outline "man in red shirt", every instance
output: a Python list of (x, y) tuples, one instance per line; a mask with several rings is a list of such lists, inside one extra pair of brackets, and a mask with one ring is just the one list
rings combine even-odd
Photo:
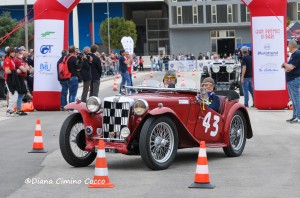
[(15, 57), (14, 60), (16, 69), (18, 69), (17, 72), (18, 77), (20, 82), (20, 85), (24, 87), (23, 88), (24, 92), (19, 91), (18, 94), (17, 102), (16, 107), (17, 111), (16, 114), (21, 115), (26, 115), (28, 114), (21, 110), (22, 101), (27, 91), (26, 80), (27, 76), (27, 72), (31, 69), (30, 68), (27, 63), (23, 60), (23, 51), (21, 48), (17, 48), (16, 51), (17, 52)]

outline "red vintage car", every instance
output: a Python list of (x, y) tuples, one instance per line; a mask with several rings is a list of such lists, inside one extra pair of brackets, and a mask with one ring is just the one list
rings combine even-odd
[(95, 160), (99, 138), (105, 140), (105, 148), (106, 152), (120, 153), (128, 155), (141, 155), (143, 161), (148, 168), (155, 170), (160, 170), (168, 168), (174, 160), (178, 149), (198, 147), (200, 141), (205, 141), (207, 147), (218, 148), (222, 148), (227, 156), (233, 157), (240, 156), (244, 149), (247, 140), (253, 136), (249, 116), (247, 110), (244, 106), (238, 102), (239, 96), (235, 91), (223, 91), (220, 96), (220, 110), (216, 112), (208, 107), (199, 97), (200, 90), (191, 88), (170, 88), (148, 87), (139, 86), (137, 87), (126, 87), (136, 91), (130, 95), (117, 95), (105, 98), (103, 102), (97, 97), (90, 97), (86, 103), (78, 101), (67, 105), (65, 109), (74, 109), (79, 111), (68, 116), (62, 126), (59, 139), (61, 152), (65, 160), (71, 165), (77, 167), (87, 166)]

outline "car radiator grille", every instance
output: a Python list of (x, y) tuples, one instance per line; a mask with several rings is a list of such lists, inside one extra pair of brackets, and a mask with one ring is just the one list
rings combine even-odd
[[(127, 127), (128, 123), (129, 116), (130, 110), (130, 106), (129, 102), (124, 102), (122, 103), (118, 102), (114, 102), (104, 101), (103, 118), (103, 125), (102, 129), (104, 134), (104, 138), (119, 138), (120, 136), (120, 132), (123, 127)], [(114, 137), (110, 136), (108, 132), (115, 132), (115, 133)]]

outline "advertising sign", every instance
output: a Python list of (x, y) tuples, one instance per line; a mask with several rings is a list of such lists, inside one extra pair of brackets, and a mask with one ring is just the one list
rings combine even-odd
[(284, 44), (284, 17), (282, 16), (260, 16), (258, 17), (253, 17), (252, 20), (253, 49), (253, 53), (254, 77), (254, 86), (256, 90), (285, 90), (285, 73), (281, 66), (285, 59)]
[(61, 86), (57, 80), (57, 62), (61, 56), (61, 52), (63, 49), (64, 27), (64, 20), (50, 20), (35, 20), (35, 46), (34, 53), (35, 51), (34, 66), (35, 64), (34, 71), (35, 79), (34, 88), (35, 91), (61, 91)]

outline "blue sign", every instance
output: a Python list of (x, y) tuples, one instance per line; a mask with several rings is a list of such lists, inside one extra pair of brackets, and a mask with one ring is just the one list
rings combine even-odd
[(45, 63), (41, 63), (40, 66), (40, 71), (51, 71), (51, 64), (47, 63), (49, 62), (43, 62)]
[(42, 45), (40, 48), (40, 52), (43, 54), (51, 53), (51, 47), (52, 49), (53, 45)]

